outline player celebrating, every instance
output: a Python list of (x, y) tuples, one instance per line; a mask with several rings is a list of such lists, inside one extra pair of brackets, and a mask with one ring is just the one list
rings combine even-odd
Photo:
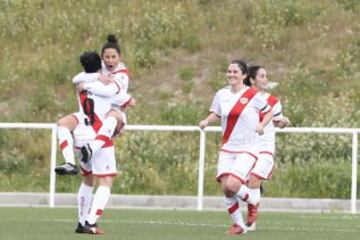
[[(244, 82), (246, 85), (250, 86), (259, 91), (259, 93), (267, 102), (272, 109), (273, 116), (271, 121), (266, 126), (264, 129), (264, 134), (258, 137), (258, 143), (259, 152), (258, 159), (255, 166), (251, 171), (249, 181), (249, 186), (260, 199), (260, 186), (262, 180), (267, 180), (271, 177), (274, 167), (275, 145), (275, 126), (283, 128), (290, 124), (289, 120), (283, 116), (281, 103), (277, 97), (273, 96), (266, 92), (269, 83), (266, 71), (262, 66), (253, 66), (249, 68), (248, 76)], [(247, 229), (249, 231), (256, 231), (256, 224), (258, 204), (254, 205), (248, 202)], [(261, 121), (265, 114), (260, 113), (259, 117)]]
[[(103, 60), (102, 67), (102, 74), (98, 73), (79, 73), (73, 80), (74, 83), (79, 85), (78, 87), (82, 89), (87, 89), (94, 93), (104, 97), (109, 97), (114, 96), (112, 101), (112, 110), (107, 113), (107, 118), (101, 124), (97, 124), (96, 132), (98, 135), (93, 148), (95, 153), (100, 148), (104, 146), (105, 143), (110, 141), (111, 136), (108, 134), (115, 128), (115, 134), (121, 134), (126, 123), (126, 117), (124, 111), (118, 111), (123, 110), (128, 106), (135, 106), (135, 101), (127, 93), (129, 81), (128, 71), (121, 61), (121, 52), (115, 36), (110, 35), (106, 38), (108, 40), (102, 48), (102, 56)], [(79, 172), (79, 168), (75, 164), (74, 157), (72, 132), (74, 131), (79, 122), (77, 114), (73, 114), (61, 118), (58, 122), (58, 140), (66, 163), (55, 168), (56, 173), (60, 175), (72, 174), (76, 174)], [(92, 153), (83, 149), (83, 160), (86, 161), (90, 159)], [(111, 86), (109, 87), (104, 85), (104, 83)], [(115, 87), (111, 85), (116, 84)]]
[[(200, 128), (205, 128), (209, 123), (220, 119), (221, 123), (223, 139), (223, 143), (220, 150), (218, 161), (217, 179), (221, 184), (225, 196), (224, 203), (234, 223), (226, 233), (231, 235), (242, 234), (246, 232), (246, 228), (239, 208), (238, 199), (246, 199), (252, 203), (257, 205), (258, 201), (244, 184), (246, 183), (249, 174), (257, 158), (256, 154), (257, 152), (255, 144), (257, 138), (257, 134), (263, 134), (265, 125), (270, 121), (272, 114), (269, 106), (260, 95), (258, 91), (243, 84), (243, 82), (247, 75), (247, 66), (245, 62), (240, 60), (234, 60), (228, 67), (226, 75), (230, 86), (222, 89), (217, 92), (215, 96), (208, 116), (199, 123)], [(264, 114), (264, 119), (260, 122), (258, 117), (260, 112)]]
[[(101, 234), (105, 233), (96, 225), (97, 219), (101, 216), (110, 196), (113, 179), (117, 174), (114, 145), (110, 139), (105, 145), (93, 155), (92, 159), (86, 162), (80, 162), (81, 169), (83, 177), (83, 181), (78, 192), (78, 206), (79, 222), (75, 231), (78, 233)], [(83, 90), (82, 88), (78, 88), (79, 94), (79, 102), (82, 110), (76, 114), (76, 118), (80, 120), (74, 132), (75, 146), (78, 150), (89, 141), (94, 140), (102, 124), (106, 122), (106, 114), (112, 109), (112, 98), (106, 98), (105, 93), (117, 92), (118, 83), (113, 83), (106, 86), (100, 86), (92, 88), (92, 82), (85, 85), (87, 90)], [(93, 73), (96, 69), (99, 73), (101, 70), (101, 57), (95, 52), (85, 52), (80, 56), (80, 61), (83, 66), (86, 73)], [(98, 187), (96, 191), (90, 209), (93, 188), (96, 180), (98, 181)], [(113, 131), (107, 132), (111, 136)]]

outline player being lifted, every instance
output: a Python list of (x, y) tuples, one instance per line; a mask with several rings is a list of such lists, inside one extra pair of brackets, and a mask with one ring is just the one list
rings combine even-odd
[[(97, 135), (95, 141), (91, 142), (92, 148), (82, 149), (83, 155), (83, 161), (89, 160), (94, 153), (113, 137), (108, 134), (115, 129), (115, 135), (120, 134), (123, 130), (126, 123), (126, 117), (124, 109), (128, 106), (135, 105), (135, 101), (127, 94), (129, 79), (128, 71), (121, 61), (121, 52), (115, 36), (109, 35), (106, 42), (102, 48), (101, 55), (103, 60), (101, 73), (81, 73), (74, 77), (73, 81), (78, 87), (103, 97), (112, 97), (112, 109), (107, 113), (104, 121), (100, 123), (98, 121), (93, 125)], [(56, 173), (60, 175), (75, 174), (79, 173), (79, 168), (75, 164), (73, 145), (73, 138), (72, 134), (79, 123), (78, 112), (61, 118), (58, 122), (58, 136), (59, 144), (66, 163), (55, 168)], [(91, 103), (86, 103), (87, 110), (91, 110)], [(82, 111), (81, 102), (79, 98), (80, 111)], [(92, 117), (89, 121), (96, 121)]]
[[(259, 66), (249, 66), (248, 77), (243, 81), (247, 86), (251, 86), (255, 89), (259, 91), (259, 93), (265, 100), (272, 109), (272, 120), (264, 127), (264, 134), (258, 137), (258, 141), (257, 143), (259, 152), (255, 167), (251, 171), (249, 181), (249, 187), (254, 193), (260, 201), (260, 185), (263, 180), (268, 180), (271, 176), (274, 168), (275, 146), (275, 126), (281, 128), (288, 126), (291, 122), (287, 118), (283, 116), (281, 103), (277, 97), (270, 95), (267, 91), (269, 83), (266, 71), (263, 67)], [(247, 228), (248, 231), (255, 231), (256, 227), (257, 211), (259, 204), (254, 204), (248, 203)], [(264, 117), (264, 113), (259, 113), (260, 122)]]
[[(75, 230), (76, 233), (99, 234), (105, 233), (97, 226), (96, 221), (102, 214), (110, 196), (113, 179), (117, 174), (114, 145), (109, 138), (100, 150), (96, 152), (91, 160), (85, 162), (81, 161), (80, 164), (83, 177), (83, 181), (80, 186), (78, 193), (78, 211), (79, 221)], [(98, 86), (95, 90), (88, 86), (86, 91), (82, 87), (78, 87), (79, 99), (81, 106), (81, 111), (75, 115), (79, 121), (74, 133), (75, 137), (75, 146), (78, 150), (85, 144), (94, 139), (98, 136), (98, 132), (103, 128), (102, 123), (105, 123), (108, 118), (106, 115), (111, 110), (112, 98), (105, 95), (100, 95), (108, 91), (116, 92), (119, 84), (110, 84), (106, 86)], [(83, 66), (86, 73), (101, 71), (101, 57), (95, 52), (85, 52), (80, 56), (80, 61)], [(97, 180), (98, 186), (91, 205), (92, 191)], [(107, 128), (110, 137), (115, 130)], [(93, 85), (90, 83), (85, 85)]]
[[(80, 162), (81, 171), (83, 176), (83, 181), (80, 186), (78, 193), (78, 211), (79, 221), (75, 230), (76, 233), (97, 234), (101, 234), (105, 233), (96, 225), (97, 220), (102, 214), (110, 196), (112, 187), (113, 179), (117, 174), (114, 145), (110, 138), (114, 134), (116, 123), (113, 123), (113, 127), (105, 126), (108, 119), (112, 119), (107, 114), (112, 111), (112, 105), (114, 101), (114, 97), (110, 97), (118, 91), (119, 83), (111, 83), (107, 85), (100, 85), (95, 82), (81, 84), (77, 87), (81, 109), (75, 116), (79, 122), (74, 132), (75, 144), (75, 148), (79, 149), (85, 144), (95, 140), (104, 127), (107, 132), (102, 134), (106, 134), (107, 139), (104, 139), (105, 144), (95, 153), (90, 160)], [(80, 61), (83, 66), (86, 73), (101, 72), (101, 57), (95, 52), (85, 52), (80, 56)], [(129, 96), (124, 92), (124, 97), (121, 102), (120, 96), (115, 96), (120, 106), (124, 104), (128, 101)], [(94, 195), (93, 201), (91, 202), (93, 189), (96, 182), (98, 182), (98, 187)], [(111, 93), (109, 98), (106, 94)]]

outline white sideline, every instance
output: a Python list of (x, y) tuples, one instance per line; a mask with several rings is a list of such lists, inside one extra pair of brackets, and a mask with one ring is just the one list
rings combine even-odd
[[(274, 230), (282, 232), (329, 232), (327, 233), (333, 232), (354, 233), (359, 232), (355, 229), (336, 229), (332, 227), (321, 227), (317, 226), (314, 230), (314, 226), (304, 227), (297, 227), (282, 225), (277, 226), (273, 226), (275, 223), (262, 222), (261, 226), (257, 226), (257, 230)], [(116, 220), (101, 220), (101, 222), (113, 224), (128, 224), (135, 225), (133, 224), (144, 225), (169, 225), (178, 226), (195, 227), (218, 228), (227, 228), (229, 224), (196, 223), (184, 222), (180, 221), (174, 222), (169, 222), (156, 220), (144, 221), (138, 221)], [(76, 223), (78, 219), (44, 219), (39, 221), (48, 222)]]
[[(171, 210), (182, 210), (187, 211), (196, 209), (197, 203), (197, 196), (149, 195), (134, 195), (112, 194), (108, 203), (108, 208), (121, 209)], [(349, 204), (351, 200), (331, 199), (311, 199), (289, 198), (272, 198), (264, 197), (262, 199), (259, 211), (283, 212), (318, 213), (331, 212), (346, 213), (350, 212)], [(9, 207), (44, 207), (48, 206), (48, 193), (10, 193), (0, 193), (0, 206)], [(55, 200), (57, 207), (77, 207), (77, 195), (74, 193), (57, 193)], [(223, 211), (223, 196), (204, 196), (203, 200), (204, 206), (204, 210), (211, 211)], [(240, 203), (241, 209), (246, 209), (245, 203)], [(357, 200), (357, 206), (360, 207), (360, 200)], [(355, 217), (356, 215), (349, 215)]]
[[(198, 126), (172, 126), (150, 125), (128, 125), (125, 130), (132, 131), (175, 131), (192, 132), (196, 131), (200, 132), (198, 175), (198, 181), (197, 204), (196, 209), (200, 212), (203, 208), (203, 201), (204, 173), (206, 132), (221, 132), (220, 127), (207, 127), (203, 132)], [(284, 129), (276, 129), (276, 132), (285, 133), (321, 133), (344, 134), (352, 134), (352, 158), (351, 162), (352, 166), (351, 183), (350, 212), (354, 215), (356, 213), (357, 189), (358, 145), (358, 135), (360, 132), (360, 128), (286, 128)], [(56, 136), (57, 131), (56, 124), (44, 123), (0, 123), (0, 128), (14, 129), (51, 129), (52, 131), (50, 166), (50, 176), (49, 197), (48, 201), (49, 207), (55, 207), (55, 195), (56, 177), (54, 171), (56, 164), (57, 141)]]

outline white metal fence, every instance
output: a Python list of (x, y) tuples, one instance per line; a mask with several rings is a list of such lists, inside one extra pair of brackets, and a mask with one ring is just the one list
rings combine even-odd
[[(197, 203), (197, 210), (201, 211), (203, 207), (204, 176), (206, 132), (219, 132), (221, 131), (220, 127), (207, 127), (204, 131), (196, 126), (172, 126), (150, 125), (128, 125), (125, 130), (132, 131), (167, 131), (190, 132), (194, 132), (198, 131), (200, 133), (199, 144), (198, 182)], [(286, 133), (316, 133), (339, 134), (351, 134), (352, 138), (352, 167), (351, 190), (351, 213), (356, 214), (357, 186), (357, 174), (358, 142), (358, 134), (360, 133), (360, 129), (342, 128), (286, 128), (284, 129), (276, 129), (277, 132)], [(54, 170), (56, 164), (57, 142), (57, 129), (56, 124), (32, 123), (0, 123), (0, 128), (11, 129), (49, 129), (52, 131), (50, 160), (50, 176), (49, 199), (49, 207), (54, 207), (56, 176)]]

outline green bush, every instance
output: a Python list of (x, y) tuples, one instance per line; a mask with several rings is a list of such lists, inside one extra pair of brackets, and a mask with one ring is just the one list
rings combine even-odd
[[(281, 98), (284, 112), (295, 127), (359, 127), (360, 89), (358, 70), (360, 66), (359, 51), (358, 17), (359, 1), (351, 0), (321, 0), (317, 1), (271, 0), (220, 1), (208, 0), (160, 1), (139, 0), (118, 2), (111, 0), (98, 1), (78, 0), (61, 1), (51, 0), (9, 0), (0, 2), (0, 92), (0, 122), (54, 122), (61, 116), (76, 111), (77, 103), (71, 79), (80, 69), (77, 58), (83, 50), (95, 49), (99, 51), (109, 32), (118, 36), (126, 65), (130, 68), (132, 78), (130, 92), (138, 101), (138, 106), (128, 112), (129, 124), (195, 125), (206, 116), (214, 93), (227, 84), (225, 73), (230, 60), (237, 58), (245, 58), (265, 66), (271, 79), (280, 83), (273, 93)], [(115, 193), (196, 194), (198, 147), (198, 133), (149, 133), (137, 132), (126, 134), (124, 138), (119, 140), (117, 156), (121, 174), (115, 185)], [(268, 196), (328, 197), (349, 198), (349, 176), (350, 140), (349, 135), (303, 134), (286, 135), (280, 134), (278, 138), (277, 162), (279, 166), (272, 180), (267, 183)], [(1, 130), (0, 141), (0, 190), (5, 191), (47, 191), (49, 182), (49, 170), (50, 136), (48, 130), (34, 131)], [(208, 133), (205, 172), (205, 192), (210, 195), (222, 193), (215, 182), (217, 151), (221, 143), (221, 135)], [(80, 178), (59, 178), (57, 180), (57, 192), (77, 191)], [(175, 75), (182, 79), (181, 84), (167, 88), (161, 87)], [(179, 62), (185, 62), (184, 67), (176, 70)], [(58, 151), (58, 163), (63, 161)], [(318, 190), (313, 182), (321, 184)]]

